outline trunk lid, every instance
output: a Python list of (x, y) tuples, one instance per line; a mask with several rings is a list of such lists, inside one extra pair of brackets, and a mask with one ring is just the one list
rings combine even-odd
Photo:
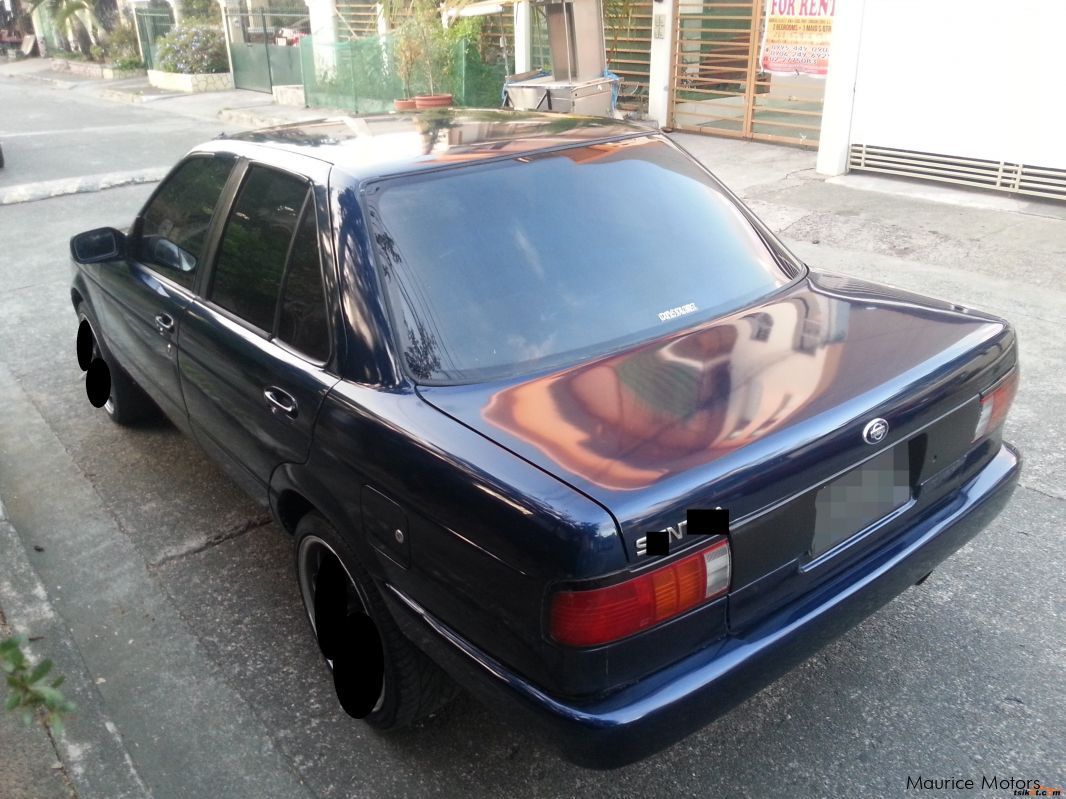
[[(814, 273), (759, 305), (679, 333), (562, 370), (495, 383), (418, 389), (426, 401), (600, 503), (617, 521), (631, 563), (644, 562), (640, 541), (648, 531), (672, 527), (682, 535), (671, 550), (687, 543), (678, 525), (691, 507), (729, 508), (733, 528), (734, 590), (754, 582), (800, 558), (810, 543), (812, 520), (790, 512), (788, 501), (889, 447), (911, 438), (937, 421), (947, 431), (908, 454), (915, 484), (927, 478), (936, 460), (944, 467), (965, 453), (977, 414), (977, 394), (1014, 365), (1013, 333), (1002, 320), (953, 305), (858, 280)], [(877, 416), (888, 421), (888, 435), (873, 446), (863, 441), (863, 427)], [(752, 524), (769, 513), (775, 524)]]

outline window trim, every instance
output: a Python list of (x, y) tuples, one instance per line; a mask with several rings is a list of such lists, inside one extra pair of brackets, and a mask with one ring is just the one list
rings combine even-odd
[[(168, 284), (184, 292), (197, 295), (201, 277), (206, 269), (207, 259), (212, 252), (216, 221), (221, 208), (229, 205), (228, 189), (239, 166), (239, 160), (234, 154), (222, 151), (216, 152), (197, 151), (190, 153), (176, 164), (156, 187), (139, 211), (131, 227), (132, 253), (127, 258), (150, 272), (154, 276), (162, 279)], [(197, 159), (217, 159), (230, 162), (230, 169), (214, 207), (191, 283), (186, 285), (178, 281), (168, 273), (173, 270), (162, 271), (162, 265), (140, 258), (139, 247), (143, 232), (144, 217), (148, 209), (176, 174), (188, 164)]]

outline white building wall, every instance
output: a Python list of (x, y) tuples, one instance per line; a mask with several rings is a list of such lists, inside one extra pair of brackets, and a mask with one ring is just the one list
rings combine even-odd
[[(1066, 26), (1066, 4), (1058, 0), (969, 0), (965, 3), (922, 0), (865, 0), (849, 138), (855, 143), (1066, 169), (1066, 99), (1062, 87), (1061, 72)], [(846, 122), (837, 115), (823, 123), (838, 126)], [(833, 140), (823, 126), (823, 142)]]

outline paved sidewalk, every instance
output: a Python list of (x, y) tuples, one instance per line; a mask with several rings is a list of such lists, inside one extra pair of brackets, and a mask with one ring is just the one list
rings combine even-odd
[[(63, 735), (55, 736), (37, 724), (26, 729), (18, 719), (0, 710), (0, 786), (2, 799), (46, 799), (76, 797), (86, 799), (144, 799), (151, 795), (138, 775), (121, 735), (107, 714), (97, 688), (107, 679), (94, 679), (86, 667), (72, 633), (55, 607), (27, 553), (31, 543), (22, 539), (7, 518), (5, 508), (0, 501), (0, 627), (0, 639), (16, 633), (29, 638), (28, 651), (33, 660), (49, 658), (55, 663), (53, 674), (65, 676), (63, 691), (78, 707), (66, 721)], [(43, 555), (47, 549), (34, 543), (34, 554)]]
[(237, 89), (227, 91), (190, 94), (169, 92), (149, 85), (146, 76), (117, 80), (104, 80), (79, 76), (66, 72), (51, 70), (50, 59), (31, 58), (9, 63), (0, 63), (0, 76), (37, 82), (59, 89), (75, 91), (114, 102), (149, 105), (156, 110), (163, 110), (182, 116), (223, 121), (249, 128), (265, 127), (347, 112), (325, 109), (309, 109), (275, 104), (271, 95), (266, 93)]
[[(77, 795), (50, 734), (38, 721), (28, 727), (14, 714), (3, 712), (0, 717), (0, 795), (7, 799), (75, 799)], [(15, 632), (7, 623), (0, 608), (0, 640), (10, 637)], [(5, 688), (0, 687), (0, 705), (6, 695)], [(30, 650), (31, 654), (40, 647), (35, 641)], [(0, 505), (0, 525), (5, 524), (2, 518), (3, 511)]]

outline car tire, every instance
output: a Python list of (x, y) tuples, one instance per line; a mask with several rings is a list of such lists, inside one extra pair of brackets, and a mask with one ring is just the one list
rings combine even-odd
[(379, 589), (341, 535), (316, 511), (303, 516), (296, 529), (294, 548), (298, 583), (311, 627), (332, 676), (340, 705), (349, 714), (380, 730), (400, 729), (428, 716), (445, 705), (459, 693), (459, 688), (440, 668), (408, 640), (396, 624), (382, 599)]
[[(107, 364), (110, 381), (110, 392), (103, 406), (104, 411), (112, 421), (121, 426), (132, 426), (159, 416), (159, 410), (148, 396), (125, 371), (110, 354), (105, 351), (96, 333), (97, 327), (94, 320), (88, 315), (84, 302), (78, 304), (76, 311), (79, 319), (78, 352), (79, 363), (84, 371), (93, 359), (100, 358)], [(88, 325), (88, 339), (82, 339), (85, 335), (83, 325)], [(88, 353), (82, 351), (87, 347)]]

